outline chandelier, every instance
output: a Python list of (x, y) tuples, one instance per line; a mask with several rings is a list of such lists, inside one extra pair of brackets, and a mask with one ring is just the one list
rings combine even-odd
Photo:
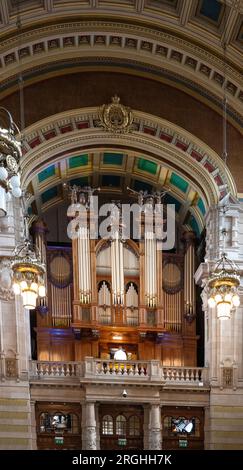
[(217, 262), (214, 271), (209, 278), (207, 285), (209, 290), (209, 294), (208, 305), (212, 308), (217, 307), (217, 317), (221, 319), (229, 319), (230, 317), (231, 311), (234, 307), (238, 307), (240, 304), (240, 299), (238, 291), (238, 288), (240, 284), (240, 277), (237, 273), (237, 267), (234, 262), (233, 262), (227, 258), (225, 253), (223, 253), (221, 258)]
[(37, 297), (45, 297), (46, 293), (44, 277), (46, 271), (45, 266), (41, 261), (40, 255), (37, 251), (36, 247), (34, 247), (28, 237), (28, 226), (27, 217), (25, 217), (25, 238), (24, 242), (16, 247), (14, 253), (14, 260), (12, 261), (13, 281), (13, 290), (16, 296), (22, 294), (23, 304), (24, 308), (31, 310), (36, 309)]
[[(7, 213), (7, 203), (11, 194), (17, 198), (21, 197), (22, 192), (20, 186), (19, 161), (22, 154), (21, 149), (21, 144), (16, 139), (14, 134), (16, 130), (19, 131), (10, 114), (5, 108), (0, 107), (1, 116), (0, 133), (0, 217), (4, 217)], [(3, 115), (7, 116), (8, 124), (6, 127), (2, 125)]]

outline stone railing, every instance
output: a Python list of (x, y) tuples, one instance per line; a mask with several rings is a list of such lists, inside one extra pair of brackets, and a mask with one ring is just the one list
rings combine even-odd
[(103, 377), (127, 377), (146, 378), (151, 376), (151, 361), (125, 361), (107, 360), (107, 361), (95, 359), (95, 375)]
[(57, 379), (88, 380), (92, 382), (92, 380), (107, 381), (121, 381), (125, 379), (127, 381), (131, 380), (140, 382), (145, 381), (155, 382), (165, 386), (171, 385), (196, 386), (204, 386), (208, 384), (207, 375), (207, 369), (194, 367), (163, 367), (160, 361), (156, 360), (146, 361), (124, 361), (97, 359), (87, 356), (83, 362), (65, 362), (31, 361), (30, 366), (30, 380), (43, 379)]
[(197, 384), (201, 387), (207, 383), (207, 369), (203, 368), (193, 367), (192, 368), (188, 367), (161, 367), (162, 375), (162, 381), (168, 384), (184, 384), (182, 385), (189, 384)]
[(82, 369), (83, 363), (79, 362), (66, 362), (32, 361), (31, 364), (30, 377), (47, 378), (67, 378), (80, 377), (82, 374)]

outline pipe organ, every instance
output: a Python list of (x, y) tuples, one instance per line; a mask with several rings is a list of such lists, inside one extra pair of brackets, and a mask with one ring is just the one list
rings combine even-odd
[[(48, 310), (45, 314), (37, 312), (37, 329), (39, 358), (45, 359), (45, 351), (53, 348), (57, 341), (55, 336), (58, 329), (58, 341), (66, 343), (67, 355), (66, 360), (81, 361), (86, 355), (112, 360), (114, 352), (122, 345), (130, 358), (135, 360), (160, 359), (164, 365), (177, 366), (195, 366), (197, 346), (196, 325), (196, 302), (194, 278), (195, 267), (195, 236), (191, 231), (184, 234), (184, 244), (180, 244), (173, 253), (157, 250), (157, 243), (151, 226), (140, 241), (128, 240), (121, 240), (119, 230), (113, 233), (113, 239), (90, 239), (91, 228), (81, 224), (80, 219), (76, 227), (76, 234), (70, 247), (45, 246), (48, 269)], [(86, 219), (92, 224), (93, 216), (90, 209)], [(89, 206), (86, 196), (86, 208)]]

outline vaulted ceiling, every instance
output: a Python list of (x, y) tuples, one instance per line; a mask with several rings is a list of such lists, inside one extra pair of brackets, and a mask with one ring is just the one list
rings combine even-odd
[[(50, 139), (54, 140), (69, 126), (65, 132), (84, 131), (70, 116), (70, 123), (67, 116), (53, 126), (51, 120), (56, 113), (108, 103), (114, 93), (120, 94), (124, 105), (161, 117), (187, 131), (204, 143), (208, 150), (196, 149), (189, 141), (181, 151), (189, 154), (195, 165), (200, 163), (191, 154), (201, 152), (203, 166), (207, 165), (210, 149), (220, 155), (222, 150), (222, 114), (224, 92), (227, 97), (228, 132), (230, 152), (229, 165), (238, 186), (238, 192), (243, 192), (241, 155), (243, 151), (243, 0), (35, 0), (1, 0), (0, 5), (0, 102), (14, 114), (14, 118), (20, 123), (19, 102), (25, 105), (23, 125), (32, 126), (44, 119), (50, 118), (49, 125), (30, 130), (25, 140), (24, 165), (31, 157), (32, 149)], [(187, 214), (194, 214), (200, 231), (208, 202), (186, 177), (164, 166), (153, 163), (146, 154), (104, 146), (100, 151), (80, 148), (77, 154), (68, 151), (58, 162), (48, 162), (37, 170), (29, 187), (31, 194), (31, 211), (36, 214), (46, 210), (60, 200), (66, 200), (62, 185), (63, 180), (84, 182), (101, 186), (104, 192), (125, 190), (128, 184), (137, 190), (141, 184), (158, 190), (162, 175), (176, 202), (181, 222), (186, 223)], [(208, 170), (213, 184), (220, 188), (224, 184), (219, 178), (219, 164)], [(169, 144), (177, 145), (178, 134), (175, 130), (175, 136)], [(152, 135), (160, 140), (161, 128)], [(140, 130), (147, 127), (149, 134), (150, 124), (145, 122)], [(96, 125), (87, 118), (89, 128)], [(134, 163), (127, 168), (127, 161)], [(177, 186), (184, 183), (184, 190)], [(21, 98), (21, 86), (25, 89)], [(82, 160), (85, 164), (75, 165)]]

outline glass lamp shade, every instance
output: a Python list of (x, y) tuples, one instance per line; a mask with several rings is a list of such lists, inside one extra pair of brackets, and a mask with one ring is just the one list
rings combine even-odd
[(214, 298), (215, 297), (210, 297), (208, 300), (208, 304), (210, 308), (214, 308), (216, 306), (216, 302)]
[(46, 290), (44, 285), (40, 285), (42, 286), (39, 286), (38, 293), (40, 297), (45, 297), (46, 295)]
[(20, 176), (18, 175), (13, 175), (10, 179), (9, 181), (12, 188), (16, 188), (20, 187)]
[(19, 284), (18, 283), (14, 283), (13, 286), (13, 290), (15, 295), (19, 295), (21, 293), (21, 289)]
[(24, 309), (25, 308), (31, 310), (35, 309), (36, 308), (36, 304), (37, 296), (36, 292), (33, 291), (29, 289), (22, 292), (23, 302)]
[[(0, 217), (4, 217), (5, 216), (7, 212), (6, 211), (6, 193), (5, 189), (1, 186), (0, 187)], [(2, 169), (0, 166), (0, 170)]]
[(238, 294), (234, 294), (232, 298), (232, 302), (234, 307), (236, 307), (240, 306), (240, 299)]
[(8, 172), (5, 167), (1, 166), (0, 169), (0, 181), (6, 181), (8, 177)]
[(24, 280), (20, 282), (21, 291), (22, 291), (26, 290), (28, 286), (27, 287), (27, 282)]
[(21, 197), (22, 193), (22, 192), (21, 188), (16, 186), (17, 187), (13, 187), (12, 190), (12, 195), (16, 198), (17, 198)]
[(231, 302), (222, 301), (217, 304), (217, 317), (223, 320), (225, 319), (229, 319), (230, 318), (231, 306)]
[(218, 292), (215, 296), (215, 300), (217, 304), (222, 301), (222, 295), (219, 293)]

